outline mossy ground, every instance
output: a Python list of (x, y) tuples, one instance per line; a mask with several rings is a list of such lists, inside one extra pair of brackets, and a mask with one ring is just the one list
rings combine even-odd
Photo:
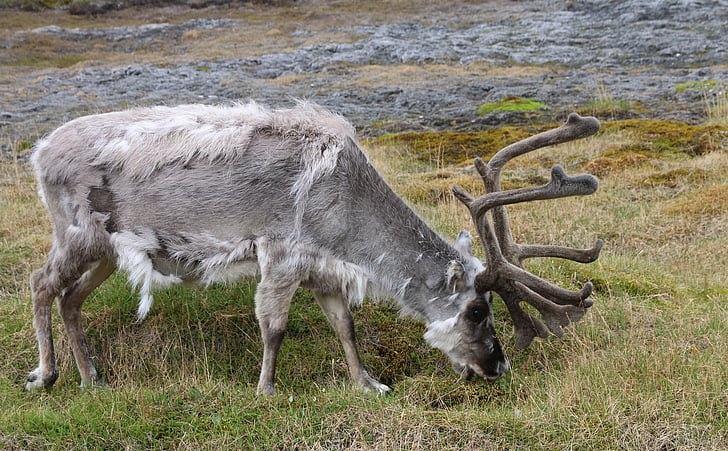
[(384, 135), (371, 142), (376, 145), (390, 145), (401, 150), (407, 157), (415, 159), (429, 165), (439, 167), (448, 167), (471, 163), (473, 158), (480, 157), (487, 160), (499, 150), (507, 145), (551, 128), (550, 125), (516, 127), (506, 126), (484, 131), (462, 132), (412, 132)]
[[(0, 165), (0, 314), (0, 446), (11, 449), (163, 448), (168, 449), (400, 449), (680, 449), (725, 450), (728, 426), (728, 332), (726, 254), (728, 153), (720, 133), (671, 124), (628, 122), (625, 127), (609, 122), (598, 136), (525, 155), (505, 167), (504, 181), (521, 185), (545, 182), (550, 164), (561, 163), (570, 173), (582, 171), (599, 158), (640, 155), (649, 160), (643, 164), (623, 164), (602, 172), (600, 190), (592, 196), (510, 206), (514, 234), (518, 241), (587, 246), (598, 236), (607, 242), (599, 262), (587, 265), (551, 260), (528, 262), (530, 270), (571, 289), (590, 279), (596, 287), (595, 305), (584, 320), (569, 328), (564, 338), (538, 341), (526, 350), (514, 349), (507, 310), (496, 300), (496, 323), (513, 368), (507, 376), (495, 382), (458, 380), (443, 355), (424, 344), (422, 323), (401, 318), (394, 308), (368, 303), (354, 311), (363, 359), (371, 374), (394, 387), (394, 394), (382, 398), (353, 392), (347, 381), (347, 371), (338, 342), (310, 294), (301, 289), (296, 295), (278, 372), (280, 395), (263, 399), (254, 394), (262, 348), (251, 302), (254, 283), (160, 291), (151, 316), (140, 325), (133, 322), (137, 299), (122, 275), (115, 275), (88, 299), (83, 315), (93, 353), (112, 390), (79, 390), (76, 370), (59, 321), (54, 325), (61, 377), (51, 392), (23, 393), (19, 388), (37, 360), (26, 284), (30, 271), (39, 265), (48, 246), (48, 223), (26, 164), (4, 160)], [(473, 154), (460, 149), (458, 158), (413, 160), (421, 141), (410, 135), (405, 139), (392, 136), (364, 144), (373, 161), (391, 183), (432, 224), (447, 237), (473, 227), (463, 207), (446, 192), (456, 182), (478, 193), (480, 180), (466, 167)], [(703, 138), (719, 144), (700, 144)]]
[[(469, 190), (479, 190), (479, 184), (470, 166), (475, 156), (487, 160), (499, 150), (511, 143), (556, 126), (552, 125), (504, 127), (474, 132), (410, 132), (383, 136), (371, 141), (372, 145), (393, 147), (408, 158), (415, 159), (430, 170), (417, 171), (407, 176), (413, 178), (413, 183), (403, 187), (403, 194), (417, 201), (434, 202), (447, 198), (451, 185), (460, 185)], [(661, 174), (662, 160), (679, 159), (689, 155), (700, 155), (723, 150), (728, 140), (728, 125), (689, 125), (678, 121), (632, 120), (604, 121), (600, 135), (619, 135), (618, 139), (607, 141), (602, 151), (595, 157), (574, 162), (573, 166), (599, 176), (616, 173), (641, 167), (650, 168), (656, 172), (648, 178), (657, 183), (660, 177), (676, 177), (681, 174), (694, 179), (700, 177), (700, 172), (696, 173), (683, 169), (676, 169), (670, 174)], [(504, 180), (504, 187), (509, 189), (547, 182), (545, 176), (532, 173), (511, 174), (509, 179)], [(544, 155), (541, 160), (542, 165), (557, 164), (556, 160)]]
[(517, 97), (509, 97), (499, 101), (486, 103), (479, 106), (477, 110), (477, 115), (480, 116), (496, 112), (529, 112), (548, 109), (548, 106), (544, 103), (536, 100)]

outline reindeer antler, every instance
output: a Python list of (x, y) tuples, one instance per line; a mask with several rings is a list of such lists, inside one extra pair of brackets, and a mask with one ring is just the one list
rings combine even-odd
[[(515, 328), (517, 346), (526, 348), (536, 336), (546, 338), (550, 332), (560, 337), (563, 333), (563, 327), (582, 318), (593, 302), (589, 297), (594, 286), (588, 281), (579, 291), (570, 291), (554, 285), (523, 269), (522, 264), (524, 259), (535, 257), (557, 257), (584, 263), (592, 262), (598, 258), (603, 243), (599, 238), (591, 249), (577, 249), (559, 246), (517, 244), (512, 237), (505, 205), (522, 202), (592, 194), (598, 189), (598, 180), (592, 175), (567, 176), (559, 165), (552, 167), (550, 182), (544, 186), (501, 191), (500, 174), (504, 165), (513, 158), (540, 148), (586, 137), (595, 133), (601, 128), (597, 119), (572, 113), (565, 124), (555, 129), (538, 134), (508, 146), (497, 152), (487, 164), (479, 158), (475, 158), (475, 166), (485, 184), (486, 194), (475, 198), (458, 186), (452, 188), (454, 195), (469, 208), (485, 250), (487, 268), (476, 276), (475, 287), (478, 292), (495, 291), (502, 297), (510, 312)], [(543, 321), (525, 312), (518, 304), (523, 301), (529, 303), (539, 311)], [(491, 211), (492, 223), (486, 214)]]

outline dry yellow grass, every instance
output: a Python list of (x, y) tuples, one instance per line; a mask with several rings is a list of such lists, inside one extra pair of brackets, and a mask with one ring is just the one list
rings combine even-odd
[[(95, 352), (116, 387), (110, 392), (79, 394), (73, 377), (74, 367), (60, 324), (55, 325), (62, 379), (52, 393), (32, 397), (16, 389), (35, 360), (25, 280), (47, 249), (48, 224), (26, 165), (10, 161), (0, 162), (0, 240), (3, 295), (0, 354), (4, 357), (0, 383), (3, 405), (0, 445), (15, 446), (21, 442), (42, 447), (60, 443), (104, 444), (136, 449), (162, 443), (173, 449), (236, 447), (255, 442), (266, 448), (351, 449), (462, 449), (488, 447), (495, 449), (629, 449), (721, 450), (727, 446), (728, 370), (724, 356), (728, 354), (728, 311), (726, 307), (726, 219), (724, 193), (728, 154), (723, 148), (700, 156), (654, 157), (654, 163), (605, 173), (596, 195), (517, 205), (509, 208), (518, 241), (589, 246), (598, 235), (608, 242), (598, 263), (581, 265), (549, 260), (529, 263), (532, 270), (569, 288), (590, 278), (597, 286), (596, 303), (584, 320), (570, 328), (562, 339), (538, 341), (525, 351), (511, 347), (512, 331), (503, 308), (497, 304), (498, 329), (514, 367), (507, 377), (493, 384), (458, 382), (439, 355), (420, 346), (421, 327), (386, 316), (383, 307), (370, 306), (356, 313), (366, 357), (384, 372), (395, 361), (395, 395), (380, 400), (354, 394), (345, 386), (346, 372), (338, 357), (331, 358), (336, 341), (309, 298), (296, 303), (293, 337), (287, 341), (285, 384), (291, 391), (271, 400), (253, 397), (258, 342), (251, 302), (229, 303), (241, 295), (238, 287), (162, 293), (157, 300), (158, 314), (140, 326), (130, 323), (135, 298), (121, 277), (113, 278), (90, 298), (86, 316)], [(421, 201), (416, 191), (427, 186), (426, 180), (464, 183), (475, 175), (445, 168), (400, 157), (403, 153), (386, 146), (370, 146), (369, 155), (398, 192), (405, 192), (417, 210), (448, 237), (465, 228), (474, 232), (465, 208), (446, 194)], [(635, 135), (612, 131), (589, 139), (537, 151), (508, 165), (504, 178), (544, 178), (550, 165), (559, 161), (571, 174), (581, 171), (613, 142), (629, 143)], [(411, 371), (413, 348), (416, 362), (426, 358), (425, 367), (404, 378), (403, 371)], [(717, 208), (696, 208), (701, 195), (717, 200)], [(398, 353), (381, 360), (376, 351), (384, 346)], [(312, 345), (310, 335), (325, 336)]]
[(17, 293), (28, 294), (28, 279), (31, 270), (41, 262), (50, 242), (47, 232), (50, 228), (46, 212), (39, 200), (32, 181), (32, 172), (27, 165), (15, 162), (0, 161), (0, 211), (3, 217), (0, 226), (0, 298), (4, 298), (12, 293), (14, 298)]

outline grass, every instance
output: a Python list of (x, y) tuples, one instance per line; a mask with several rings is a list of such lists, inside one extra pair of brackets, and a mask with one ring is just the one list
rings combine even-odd
[(549, 108), (546, 104), (536, 100), (517, 97), (509, 97), (499, 101), (487, 103), (480, 105), (477, 110), (477, 115), (480, 116), (496, 112), (525, 112), (536, 111)]
[[(269, 399), (254, 396), (262, 348), (253, 311), (253, 285), (246, 283), (202, 289), (170, 289), (159, 292), (151, 317), (140, 325), (133, 322), (136, 298), (121, 275), (115, 275), (90, 297), (83, 313), (92, 351), (112, 390), (82, 390), (60, 323), (54, 325), (61, 377), (50, 392), (24, 393), (19, 388), (37, 361), (26, 280), (48, 246), (48, 222), (36, 195), (29, 168), (19, 160), (0, 163), (0, 355), (0, 446), (12, 449), (164, 448), (169, 449), (253, 448), (258, 449), (631, 449), (719, 450), (728, 447), (728, 285), (726, 173), (728, 169), (728, 148), (718, 133), (705, 152), (692, 152), (695, 143), (681, 131), (671, 145), (649, 145), (647, 141), (665, 142), (673, 124), (604, 123), (604, 131), (592, 138), (535, 152), (506, 167), (503, 180), (538, 181), (555, 161), (574, 173), (586, 169), (615, 145), (624, 154), (648, 146), (645, 164), (626, 165), (601, 173), (601, 189), (593, 196), (510, 207), (514, 234), (519, 241), (589, 246), (597, 235), (608, 242), (600, 260), (588, 266), (550, 259), (528, 263), (531, 270), (568, 288), (592, 279), (597, 289), (596, 304), (582, 322), (569, 328), (564, 338), (538, 341), (525, 351), (512, 347), (512, 329), (503, 305), (495, 304), (498, 328), (514, 370), (497, 382), (459, 381), (444, 357), (422, 342), (423, 325), (400, 317), (394, 309), (368, 303), (354, 312), (363, 358), (370, 372), (394, 388), (392, 395), (380, 397), (359, 394), (349, 387), (343, 355), (331, 329), (306, 290), (297, 292), (278, 373), (280, 394)], [(464, 210), (445, 190), (433, 199), (426, 178), (448, 185), (476, 178), (463, 165), (411, 159), (416, 140), (391, 138), (365, 144), (369, 154), (382, 173), (436, 228), (452, 238), (461, 228), (473, 229)]]
[(630, 118), (640, 106), (634, 102), (622, 99), (615, 98), (602, 83), (598, 83), (596, 96), (584, 106), (577, 108), (577, 112), (584, 115), (590, 115), (613, 120)]
[[(37, 360), (27, 281), (31, 271), (40, 265), (49, 246), (49, 222), (36, 194), (32, 174), (22, 159), (0, 161), (0, 449), (289, 449), (728, 450), (728, 256), (727, 190), (728, 154), (725, 89), (709, 82), (680, 87), (705, 92), (706, 124), (697, 126), (671, 121), (617, 120), (603, 122), (603, 131), (592, 138), (534, 152), (505, 167), (503, 184), (510, 188), (545, 183), (550, 165), (561, 163), (570, 174), (589, 170), (599, 175), (602, 184), (596, 195), (509, 207), (517, 240), (588, 247), (599, 236), (607, 242), (600, 260), (588, 266), (554, 260), (528, 261), (529, 269), (570, 289), (589, 279), (594, 283), (596, 304), (582, 322), (568, 328), (564, 338), (537, 341), (527, 350), (516, 350), (506, 309), (496, 301), (496, 327), (514, 369), (499, 381), (459, 381), (444, 356), (422, 342), (423, 324), (403, 318), (391, 307), (367, 303), (354, 313), (364, 363), (370, 373), (395, 389), (386, 397), (363, 395), (350, 388), (343, 353), (329, 325), (306, 291), (297, 292), (278, 373), (279, 396), (264, 399), (254, 394), (263, 350), (253, 312), (253, 284), (159, 291), (150, 318), (135, 325), (136, 297), (122, 275), (115, 275), (91, 296), (84, 307), (84, 321), (93, 355), (112, 390), (82, 390), (57, 312), (53, 316), (61, 378), (50, 392), (25, 393), (20, 389)], [(452, 238), (463, 228), (475, 232), (467, 212), (448, 192), (453, 183), (479, 193), (480, 183), (469, 164), (475, 155), (487, 157), (506, 144), (542, 130), (539, 125), (469, 133), (424, 133), (390, 135), (364, 143), (369, 155), (391, 184), (442, 234)], [(251, 32), (244, 38), (218, 30), (198, 31), (133, 52), (138, 63), (190, 62), (204, 72), (204, 62), (237, 54), (275, 53), (297, 46), (342, 39), (343, 31), (296, 34), (304, 19), (306, 30), (327, 30), (353, 13), (364, 14), (373, 22), (407, 21), (401, 17), (426, 16), (436, 3), (397, 1), (397, 13), (374, 2), (346, 2), (333, 10), (327, 2), (310, 4), (305, 19), (292, 7), (265, 9), (245, 3), (235, 8), (208, 8), (205, 16), (242, 19)], [(73, 28), (133, 25), (152, 22), (180, 23), (203, 15), (196, 9), (173, 14), (163, 7), (108, 12), (91, 20), (61, 11), (29, 12), (3, 9), (0, 35), (12, 43), (2, 57), (4, 81), (11, 89), (9, 100), (29, 97), (19, 76), (31, 67), (81, 69), (88, 64), (127, 64), (129, 55), (98, 40), (76, 42), (73, 50), (54, 37), (16, 32), (51, 25)], [(547, 73), (548, 67), (494, 68), (475, 64), (459, 67), (437, 64), (347, 67), (348, 82), (374, 87), (413, 86), (468, 71), (506, 78)], [(614, 119), (631, 117), (639, 106), (612, 98), (602, 88), (593, 103), (578, 111)], [(23, 155), (36, 136), (9, 136), (1, 139)]]
[(706, 113), (706, 123), (709, 125), (728, 125), (728, 83), (713, 79), (705, 79), (707, 80), (685, 82), (676, 86), (674, 91), (681, 93), (688, 91), (693, 91), (701, 93), (702, 95)]

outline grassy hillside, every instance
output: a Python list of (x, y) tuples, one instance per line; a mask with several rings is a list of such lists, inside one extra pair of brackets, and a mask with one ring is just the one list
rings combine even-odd
[[(529, 269), (570, 288), (590, 279), (596, 285), (596, 303), (586, 318), (560, 339), (538, 341), (526, 350), (515, 349), (506, 310), (497, 303), (498, 329), (514, 369), (497, 382), (459, 381), (443, 355), (423, 344), (423, 325), (400, 317), (390, 306), (366, 304), (355, 312), (363, 359), (371, 373), (394, 388), (386, 398), (360, 394), (349, 388), (343, 354), (322, 313), (304, 290), (297, 293), (278, 371), (279, 396), (260, 398), (254, 395), (262, 349), (252, 304), (254, 285), (247, 283), (203, 289), (170, 289), (158, 294), (150, 319), (135, 325), (136, 297), (121, 274), (111, 277), (86, 303), (83, 316), (94, 356), (111, 390), (82, 390), (60, 323), (54, 326), (61, 377), (51, 392), (25, 393), (20, 388), (37, 360), (27, 282), (30, 271), (41, 263), (49, 244), (49, 222), (37, 198), (30, 170), (23, 162), (4, 159), (0, 167), (0, 447), (10, 449), (168, 449), (618, 449), (728, 449), (728, 221), (728, 129), (724, 124), (688, 130), (680, 123), (607, 122), (595, 138), (537, 151), (508, 166), (503, 178), (514, 187), (542, 181), (552, 163), (560, 163), (571, 173), (590, 171), (599, 174), (602, 186), (594, 196), (512, 206), (514, 233), (519, 241), (589, 246), (597, 236), (607, 241), (598, 263), (582, 265), (555, 260), (532, 262)], [(434, 227), (451, 237), (461, 228), (473, 229), (465, 210), (445, 190), (454, 183), (478, 188), (465, 166), (472, 155), (446, 162), (437, 140), (394, 135), (364, 144), (382, 173)], [(492, 152), (487, 143), (477, 153)]]

